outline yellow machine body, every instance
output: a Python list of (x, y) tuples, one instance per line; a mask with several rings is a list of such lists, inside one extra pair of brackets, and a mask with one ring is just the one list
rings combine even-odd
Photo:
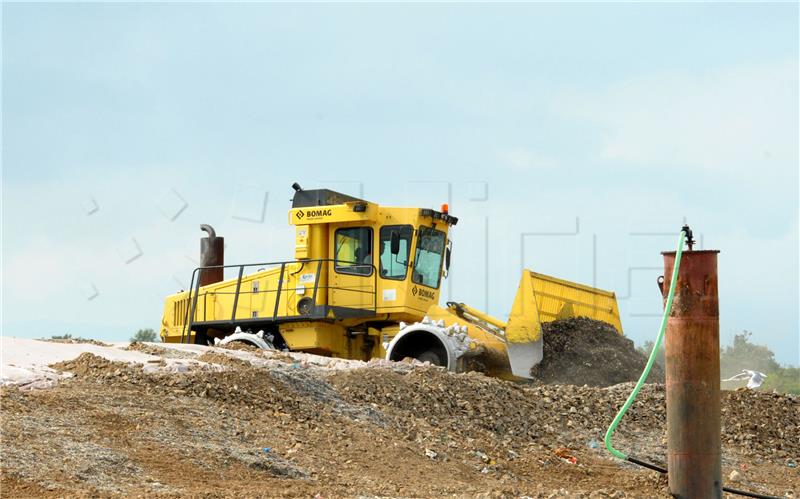
[(166, 297), (160, 338), (166, 342), (213, 343), (235, 339), (273, 347), (352, 359), (417, 357), (455, 370), (480, 369), (493, 376), (524, 379), (529, 368), (541, 360), (541, 322), (574, 316), (585, 316), (609, 322), (622, 334), (615, 294), (525, 270), (507, 323), (461, 304), (437, 305), (442, 279), (446, 277), (450, 248), (449, 230), (458, 221), (444, 210), (399, 207), (387, 207), (324, 189), (304, 191), (298, 188), (287, 221), (296, 227), (294, 259), (282, 262), (224, 266), (233, 277), (201, 286), (202, 272), (211, 272), (211, 267), (197, 268), (192, 277), (192, 289)]

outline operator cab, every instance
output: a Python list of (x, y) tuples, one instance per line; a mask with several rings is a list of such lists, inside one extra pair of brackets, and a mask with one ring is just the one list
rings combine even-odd
[(326, 189), (304, 190), (295, 184), (295, 194), (288, 221), (296, 227), (295, 259), (331, 259), (327, 276), (328, 304), (334, 308), (343, 307), (350, 309), (364, 307), (373, 308), (375, 314), (397, 314), (413, 316), (425, 313), (431, 305), (437, 303), (442, 277), (446, 275), (450, 260), (449, 228), (457, 223), (457, 218), (450, 216), (446, 204), (441, 210), (380, 206), (371, 202)]

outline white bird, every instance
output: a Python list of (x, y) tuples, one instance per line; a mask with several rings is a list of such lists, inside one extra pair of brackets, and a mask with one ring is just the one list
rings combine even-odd
[(744, 369), (741, 373), (721, 381), (732, 381), (748, 379), (747, 388), (751, 389), (755, 389), (761, 386), (767, 377), (767, 375), (758, 371)]

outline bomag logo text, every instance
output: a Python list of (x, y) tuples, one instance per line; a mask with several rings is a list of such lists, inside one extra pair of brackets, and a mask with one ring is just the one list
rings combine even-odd
[(330, 216), (332, 215), (332, 209), (312, 209), (310, 210), (304, 210), (306, 211), (299, 210), (297, 213), (297, 217), (301, 219), (305, 217), (312, 219), (320, 218)]
[(412, 294), (416, 297), (424, 299), (435, 299), (435, 292), (430, 290), (423, 289), (416, 286), (412, 287)]

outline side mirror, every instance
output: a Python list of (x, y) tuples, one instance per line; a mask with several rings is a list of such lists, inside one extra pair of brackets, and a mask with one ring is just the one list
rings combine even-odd
[(450, 265), (451, 261), (451, 249), (449, 246), (446, 248), (445, 255), (445, 270), (449, 272)]
[(400, 252), (400, 234), (396, 231), (392, 231), (390, 238), (390, 250), (392, 255), (398, 255)]

